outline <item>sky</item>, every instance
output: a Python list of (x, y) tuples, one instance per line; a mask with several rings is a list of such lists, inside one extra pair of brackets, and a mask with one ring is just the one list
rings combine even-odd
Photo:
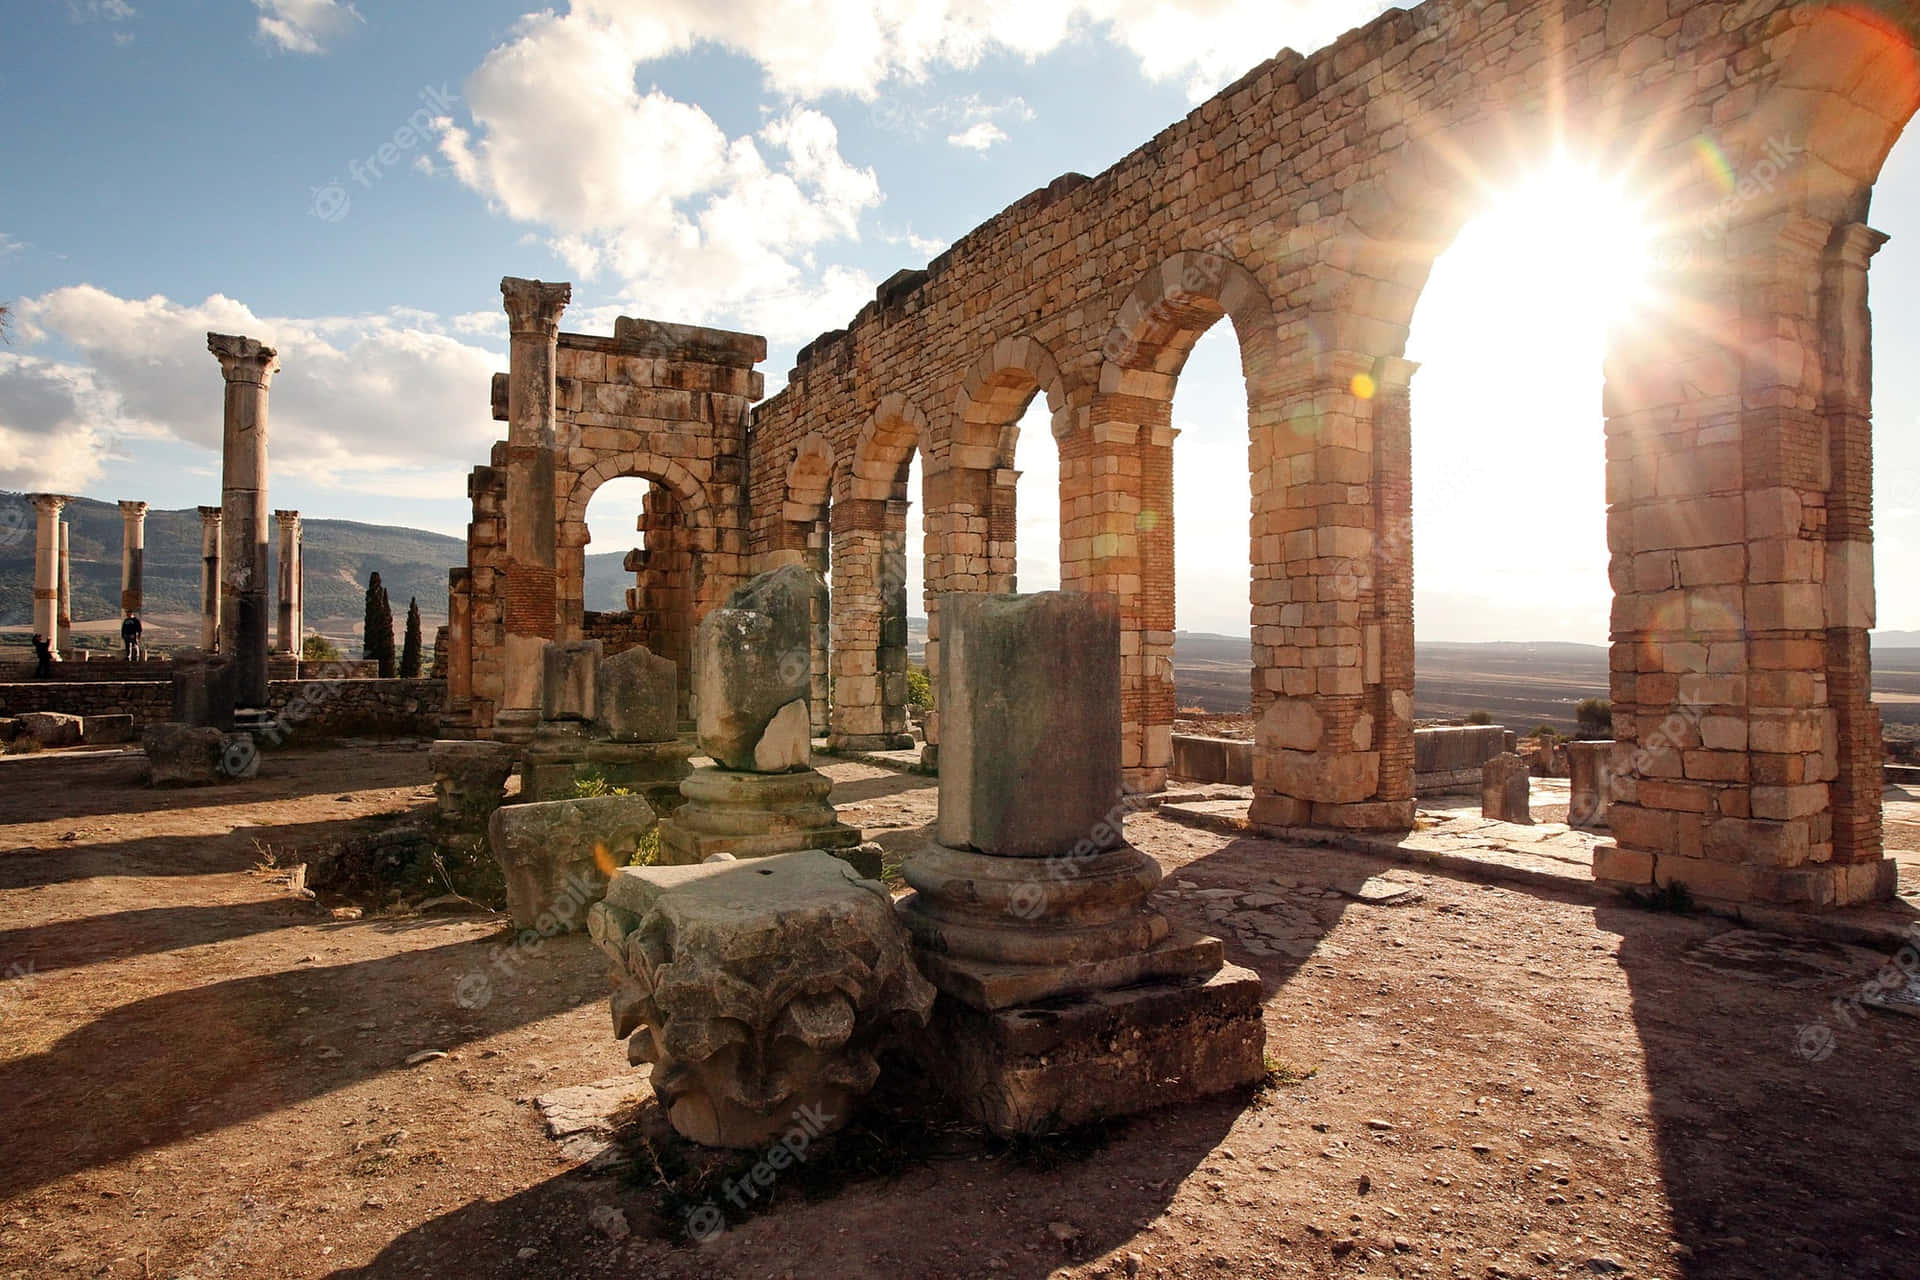
[[(218, 501), (221, 385), (205, 331), (243, 332), (277, 344), (283, 367), (272, 388), (273, 503), (308, 515), (463, 532), (466, 476), (502, 431), (489, 414), (489, 375), (506, 365), (501, 275), (574, 281), (564, 328), (606, 334), (619, 314), (746, 329), (769, 336), (768, 392), (777, 391), (799, 345), (847, 321), (895, 269), (919, 266), (1010, 203), (1068, 170), (1094, 175), (1282, 46), (1312, 50), (1386, 7), (1374, 0), (580, 0), (534, 11), (522, 0), (33, 0), (0, 18), (0, 172), (0, 299), (16, 309), (12, 343), (0, 347), (0, 486), (185, 507)], [(1552, 174), (1540, 189), (1497, 196), (1438, 263), (1415, 322), (1416, 623), (1422, 640), (1607, 640), (1598, 318), (1617, 298), (1618, 220), (1593, 216), (1596, 175)], [(1881, 627), (1920, 630), (1920, 454), (1920, 368), (1908, 359), (1920, 326), (1920, 142), (1898, 147), (1876, 195), (1873, 224), (1894, 237), (1874, 266)], [(1233, 338), (1224, 324), (1201, 340), (1174, 401), (1178, 619), (1184, 630), (1247, 632), (1245, 405)], [(1042, 405), (1021, 438), (1020, 587), (1057, 585), (1056, 471)], [(631, 546), (640, 485), (606, 486), (589, 512), (597, 552)]]

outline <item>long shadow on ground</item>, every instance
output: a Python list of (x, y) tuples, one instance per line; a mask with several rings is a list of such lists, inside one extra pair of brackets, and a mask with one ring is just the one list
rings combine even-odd
[[(0, 1064), (0, 1096), (9, 1104), (8, 1159), (0, 1164), (0, 1199), (148, 1147), (212, 1132), (402, 1067), (402, 1053), (389, 1043), (359, 1044), (352, 1028), (359, 1019), (417, 1009), (415, 1029), (441, 1049), (451, 1048), (605, 998), (604, 969), (583, 935), (544, 942), (537, 981), (494, 963), (495, 949), (467, 941), (352, 964), (312, 966), (171, 992), (114, 1009), (66, 1036), (45, 1052)], [(327, 1044), (338, 1046), (338, 1057), (316, 1052)]]

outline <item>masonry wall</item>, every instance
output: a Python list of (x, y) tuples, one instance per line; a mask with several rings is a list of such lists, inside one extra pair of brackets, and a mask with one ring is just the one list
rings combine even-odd
[[(328, 680), (274, 680), (269, 683), (269, 707), (284, 718), (297, 707), (295, 730), (315, 736), (434, 736), (447, 705), (445, 680), (332, 679)], [(168, 722), (172, 713), (172, 685), (166, 681), (124, 682), (120, 681), (0, 683), (0, 718), (44, 710), (79, 715), (129, 714), (134, 717), (136, 732), (148, 724)]]

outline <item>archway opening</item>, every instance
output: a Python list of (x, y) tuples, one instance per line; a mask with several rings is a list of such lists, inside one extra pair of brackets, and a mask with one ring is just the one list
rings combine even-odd
[[(1872, 687), (1887, 758), (1894, 763), (1920, 764), (1920, 583), (1909, 568), (1920, 555), (1920, 435), (1904, 428), (1920, 418), (1920, 365), (1911, 358), (1913, 335), (1920, 332), (1920, 144), (1907, 131), (1894, 146), (1875, 184), (1870, 225), (1891, 237), (1872, 259), (1869, 279), (1873, 364), (1873, 534), (1877, 620), (1871, 640)], [(1920, 809), (1895, 792), (1883, 796), (1883, 837), (1887, 850), (1920, 848)]]
[[(1257, 630), (1278, 645), (1280, 629), (1264, 618), (1262, 602), (1250, 602), (1249, 516), (1251, 507), (1247, 391), (1233, 324), (1216, 322), (1199, 337), (1179, 374), (1172, 401), (1173, 444), (1173, 672), (1176, 696), (1176, 734), (1252, 739), (1251, 641)], [(1153, 522), (1158, 514), (1142, 512), (1142, 519)]]
[[(1607, 438), (1601, 391), (1610, 335), (1651, 303), (1651, 234), (1623, 188), (1562, 160), (1530, 180), (1496, 195), (1436, 260), (1412, 321), (1406, 355), (1420, 365), (1411, 389), (1412, 513), (1416, 725), (1496, 723), (1528, 739), (1552, 772), (1565, 777), (1566, 751), (1551, 744), (1564, 737), (1611, 738), (1609, 646), (1614, 634), (1614, 575), (1632, 568), (1612, 560), (1608, 540)], [(1427, 793), (1444, 786), (1442, 761), (1427, 760), (1416, 786)]]
[(914, 493), (919, 481), (923, 420), (898, 402), (889, 401), (876, 411), (856, 442), (843, 492), (832, 505), (831, 688), (831, 742), (835, 747), (858, 750), (904, 749), (913, 743), (908, 727), (910, 601), (924, 600)]
[(679, 672), (679, 698), (683, 713), (689, 697), (694, 600), (694, 548), (685, 510), (668, 487), (644, 476), (610, 478), (591, 496), (586, 513), (587, 545), (582, 551), (583, 608), (580, 629), (582, 638), (602, 641), (609, 656), (640, 645), (675, 662)]

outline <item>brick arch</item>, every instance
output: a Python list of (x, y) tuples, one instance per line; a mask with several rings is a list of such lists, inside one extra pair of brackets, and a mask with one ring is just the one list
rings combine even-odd
[(825, 517), (834, 482), (834, 454), (831, 444), (819, 432), (808, 434), (795, 448), (787, 470), (784, 494), (786, 507), (785, 518), (789, 520), (814, 521)]
[(1045, 394), (1052, 419), (1053, 436), (1058, 439), (1068, 436), (1085, 413), (1071, 403), (1065, 380), (1051, 351), (1037, 338), (1024, 336), (1000, 340), (968, 370), (956, 399), (955, 448), (967, 450), (973, 461), (969, 464), (1012, 468), (1017, 460), (1018, 424), (1035, 395)]
[(604, 483), (615, 478), (643, 478), (660, 484), (672, 493), (693, 528), (710, 530), (713, 525), (712, 514), (704, 486), (680, 463), (653, 453), (636, 451), (607, 455), (577, 475), (569, 489), (561, 518), (561, 546), (587, 546), (586, 513), (593, 497)]
[(1273, 365), (1279, 330), (1276, 308), (1254, 272), (1230, 256), (1204, 249), (1177, 252), (1143, 277), (1120, 305), (1101, 351), (1100, 392), (1170, 401), (1178, 377), (1199, 338), (1224, 316), (1232, 319), (1241, 352), (1243, 373), (1250, 378)]
[(906, 475), (917, 448), (926, 464), (931, 458), (932, 435), (926, 416), (910, 401), (897, 393), (883, 396), (860, 430), (852, 451), (845, 486), (848, 498), (884, 501), (905, 496)]

